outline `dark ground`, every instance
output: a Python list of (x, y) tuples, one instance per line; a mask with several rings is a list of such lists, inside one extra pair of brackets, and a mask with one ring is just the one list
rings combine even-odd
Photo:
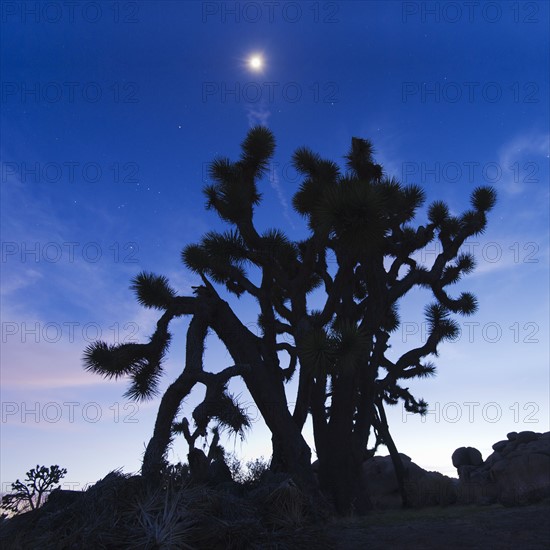
[(392, 510), (371, 512), (368, 517), (336, 521), (329, 529), (336, 548), (343, 550), (363, 549), (367, 550), (422, 549), (477, 549), (490, 550), (509, 549), (520, 550), (550, 549), (550, 499), (540, 503), (527, 506), (506, 508), (501, 505), (481, 506), (454, 506), (413, 510)]
[[(313, 523), (305, 521), (295, 504), (296, 494), (288, 502), (278, 501), (276, 508), (282, 516), (268, 528), (261, 525), (254, 509), (237, 499), (225, 501), (215, 492), (206, 500), (201, 490), (194, 492), (200, 507), (209, 502), (214, 508), (199, 518), (198, 531), (186, 530), (197, 519), (191, 514), (191, 523), (184, 521), (184, 537), (174, 544), (151, 545), (146, 528), (136, 540), (145, 543), (137, 545), (131, 542), (133, 531), (126, 530), (117, 539), (118, 543), (106, 542), (113, 528), (119, 533), (121, 525), (117, 523), (106, 525), (103, 515), (96, 526), (92, 517), (73, 509), (74, 519), (79, 521), (74, 536), (64, 536), (55, 525), (47, 542), (38, 542), (44, 533), (33, 528), (43, 509), (33, 516), (19, 517), (11, 534), (3, 533), (0, 547), (15, 549), (66, 550), (76, 548), (90, 550), (173, 548), (225, 550), (229, 547), (240, 550), (251, 548), (258, 550), (418, 550), (445, 550), (462, 549), (497, 550), (503, 549), (526, 550), (550, 549), (550, 497), (539, 503), (507, 508), (500, 504), (486, 505), (457, 505), (411, 509), (392, 509), (371, 511), (366, 516)], [(236, 517), (216, 518), (230, 504)], [(101, 534), (91, 541), (88, 534), (77, 537), (83, 527), (90, 527), (92, 535)], [(288, 521), (294, 510), (296, 523), (293, 528)], [(79, 542), (69, 543), (76, 536)], [(243, 505), (246, 509), (240, 510), (238, 505)], [(167, 525), (172, 523), (168, 517)]]

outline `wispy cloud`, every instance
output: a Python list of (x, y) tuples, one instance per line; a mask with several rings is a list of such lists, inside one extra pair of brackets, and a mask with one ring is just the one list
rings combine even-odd
[(292, 229), (296, 229), (295, 225), (291, 218), (289, 206), (283, 189), (280, 183), (279, 177), (277, 172), (275, 168), (271, 171), (269, 179), (271, 187), (275, 190), (279, 202), (283, 210), (283, 216), (288, 222)]
[[(88, 344), (97, 339), (113, 344), (129, 341), (144, 341), (154, 330), (159, 313), (139, 306), (128, 288), (128, 281), (139, 269), (139, 264), (116, 261), (103, 246), (105, 254), (101, 261), (90, 261), (78, 246), (65, 246), (88, 241), (79, 230), (57, 215), (48, 202), (48, 197), (39, 197), (36, 191), (24, 185), (13, 176), (3, 181), (2, 197), (4, 203), (25, 205), (24, 216), (6, 208), (2, 213), (2, 274), (1, 283), (2, 311), (2, 354), (2, 391), (25, 391), (31, 388), (41, 389), (69, 387), (84, 387), (103, 383), (100, 377), (90, 375), (82, 369), (82, 354)], [(189, 286), (186, 281), (178, 280), (178, 290), (189, 291)]]
[(258, 125), (267, 126), (269, 117), (270, 117), (271, 113), (266, 107), (262, 106), (253, 106), (249, 104), (246, 107), (248, 124), (251, 127)]
[(267, 122), (271, 115), (271, 111), (263, 104), (254, 105), (250, 103), (246, 103), (246, 117), (248, 121), (248, 125), (251, 129), (254, 126), (267, 126)]
[(502, 174), (502, 188), (511, 195), (516, 195), (523, 192), (528, 186), (540, 181), (540, 165), (541, 159), (547, 166), (550, 155), (550, 135), (546, 133), (530, 132), (516, 136), (502, 146), (499, 152), (499, 163)]
[[(274, 166), (269, 175), (269, 183), (276, 193), (279, 202), (282, 208), (284, 217), (292, 228), (295, 229), (295, 225), (290, 216), (290, 211), (287, 199), (283, 188), (280, 182), (279, 176), (275, 167)], [(271, 113), (264, 105), (254, 106), (248, 104), (246, 108), (249, 127), (253, 127), (257, 125), (268, 126), (268, 121)]]

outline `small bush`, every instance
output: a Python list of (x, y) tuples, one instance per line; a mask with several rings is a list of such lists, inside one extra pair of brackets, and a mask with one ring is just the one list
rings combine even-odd
[(233, 480), (233, 481), (250, 488), (258, 486), (265, 472), (269, 470), (269, 461), (262, 456), (253, 460), (248, 461), (243, 466), (243, 462), (233, 453), (226, 455), (226, 462), (230, 470)]
[(163, 466), (162, 473), (163, 484), (165, 487), (169, 486), (175, 488), (181, 488), (186, 486), (190, 480), (190, 472), (188, 464), (180, 462), (176, 464), (172, 464), (165, 461)]

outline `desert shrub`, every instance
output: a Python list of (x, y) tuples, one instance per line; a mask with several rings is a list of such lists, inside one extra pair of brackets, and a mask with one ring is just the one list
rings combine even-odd
[(171, 464), (166, 461), (165, 460), (162, 471), (163, 486), (166, 487), (181, 488), (187, 485), (190, 480), (190, 472), (188, 464), (179, 462), (176, 464)]

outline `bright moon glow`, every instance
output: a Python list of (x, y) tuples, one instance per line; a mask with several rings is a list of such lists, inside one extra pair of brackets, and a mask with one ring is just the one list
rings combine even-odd
[(252, 70), (257, 71), (261, 70), (263, 66), (263, 61), (262, 57), (258, 55), (253, 55), (249, 60), (249, 65)]

